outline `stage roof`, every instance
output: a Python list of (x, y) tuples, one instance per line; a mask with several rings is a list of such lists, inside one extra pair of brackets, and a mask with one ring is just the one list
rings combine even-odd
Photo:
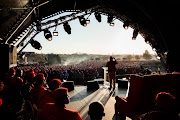
[(180, 31), (179, 29), (180, 25), (178, 17), (179, 13), (179, 1), (175, 0), (168, 0), (164, 1), (158, 0), (86, 0), (27, 0), (1, 0), (0, 3), (0, 43), (6, 43), (11, 44), (15, 43), (18, 39), (15, 39), (26, 29), (35, 22), (40, 21), (49, 17), (59, 14), (63, 11), (71, 10), (78, 11), (83, 12), (81, 11), (92, 12), (98, 11), (107, 14), (112, 13), (115, 17), (123, 22), (128, 21), (131, 27), (138, 30), (145, 39), (150, 41), (152, 47), (156, 49), (157, 53), (162, 57), (169, 51), (177, 50), (179, 46), (178, 43), (178, 39)]

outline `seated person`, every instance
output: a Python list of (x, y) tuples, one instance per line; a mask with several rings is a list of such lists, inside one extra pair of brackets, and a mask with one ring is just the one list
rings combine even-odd
[(45, 84), (45, 80), (44, 75), (43, 73), (38, 73), (35, 77), (35, 81), (34, 88), (31, 90), (30, 95), (31, 102), (37, 106), (38, 102), (39, 99), (46, 94), (50, 92), (43, 86)]
[(144, 114), (138, 115), (135, 116), (135, 120), (179, 120), (179, 117), (177, 112), (176, 111), (176, 100), (174, 96), (169, 93), (163, 92), (159, 92), (161, 93), (158, 93), (155, 99), (156, 100), (155, 109), (150, 111), (149, 112)]
[(58, 88), (62, 85), (62, 81), (59, 79), (54, 79), (50, 81), (48, 85), (49, 86), (49, 90), (52, 91), (56, 90)]
[(50, 91), (48, 93), (43, 95), (44, 96), (40, 96), (42, 97), (38, 99), (37, 107), (38, 109), (42, 109), (45, 104), (48, 103), (54, 103), (55, 102), (53, 98), (52, 92), (58, 88), (62, 85), (62, 83), (60, 79), (54, 79), (49, 82), (49, 87), (48, 91)]
[(102, 117), (105, 116), (104, 110), (104, 106), (99, 102), (94, 102), (90, 104), (88, 113), (90, 117), (91, 120), (102, 120)]
[(82, 119), (77, 111), (67, 109), (64, 105), (69, 103), (68, 95), (67, 92), (68, 94), (68, 89), (66, 88), (59, 88), (55, 90), (53, 94), (55, 102), (56, 103), (46, 103), (43, 108), (40, 112), (38, 116), (38, 120), (82, 120)]

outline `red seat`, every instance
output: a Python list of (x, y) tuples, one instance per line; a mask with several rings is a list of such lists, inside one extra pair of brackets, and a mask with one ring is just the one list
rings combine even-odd
[[(180, 102), (180, 86), (179, 88), (180, 82), (180, 73), (167, 73), (169, 74), (159, 75), (146, 75), (142, 77), (140, 76), (135, 75), (131, 75), (129, 92), (127, 98), (119, 97), (117, 95), (116, 99), (115, 108), (115, 112), (129, 117), (133, 117), (135, 114), (139, 114), (144, 113), (150, 110), (154, 107), (155, 103), (155, 96), (160, 92), (168, 92), (175, 96), (178, 102), (179, 100)], [(179, 102), (178, 105), (180, 106)]]
[(154, 101), (156, 94), (160, 91), (157, 91), (158, 86), (155, 82), (160, 83), (161, 79), (161, 77), (157, 75), (147, 75), (143, 77), (135, 75), (131, 75), (130, 86), (128, 95), (127, 99), (120, 97), (116, 97), (115, 109), (116, 113), (119, 112), (119, 113), (129, 117), (133, 117), (136, 114), (145, 113), (143, 112), (147, 111), (152, 108), (155, 103), (155, 99)]

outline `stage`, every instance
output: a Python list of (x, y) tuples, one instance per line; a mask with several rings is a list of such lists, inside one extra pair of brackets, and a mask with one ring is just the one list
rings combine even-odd
[[(99, 83), (101, 83), (101, 84), (98, 85), (100, 86), (99, 89), (95, 90), (87, 90), (87, 86), (77, 85), (74, 86), (74, 90), (70, 91), (69, 93), (70, 99), (70, 103), (66, 105), (66, 107), (73, 110), (77, 110), (82, 118), (84, 120), (90, 120), (89, 115), (88, 117), (88, 112), (89, 106), (92, 102), (97, 101), (101, 102), (104, 106), (105, 111), (105, 115), (103, 118), (103, 120), (110, 120), (115, 119), (114, 112), (115, 114), (114, 108), (115, 100), (115, 96), (119, 96), (126, 97), (127, 91), (127, 85), (119, 87), (118, 88), (118, 83), (116, 83), (116, 87), (115, 91), (111, 91), (106, 87), (100, 82)], [(103, 79), (95, 79), (95, 81), (103, 81)], [(130, 120), (128, 117), (126, 120)], [(128, 85), (128, 82), (127, 83)]]

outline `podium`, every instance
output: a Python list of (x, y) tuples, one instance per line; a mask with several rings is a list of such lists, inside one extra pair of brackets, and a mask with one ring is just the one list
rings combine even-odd
[(104, 88), (109, 88), (110, 84), (109, 86), (109, 82), (107, 82), (108, 80), (108, 67), (102, 67), (104, 70)]

